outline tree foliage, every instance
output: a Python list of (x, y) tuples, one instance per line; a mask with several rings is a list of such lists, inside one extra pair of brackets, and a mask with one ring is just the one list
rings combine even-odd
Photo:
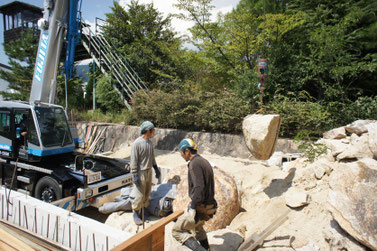
[(154, 8), (153, 4), (140, 4), (136, 1), (132, 0), (125, 8), (121, 6), (115, 0), (111, 13), (106, 13), (106, 24), (104, 28), (104, 35), (122, 52), (127, 56), (127, 59), (143, 81), (149, 84), (155, 84), (160, 81), (170, 81), (182, 79), (185, 74), (185, 66), (183, 61), (180, 57), (180, 49), (181, 43), (180, 38), (175, 36), (176, 34), (171, 27), (171, 20), (170, 16), (163, 18), (161, 14)]
[(14, 93), (10, 92), (0, 92), (1, 95), (6, 99), (21, 100), (25, 101), (29, 100), (30, 93), (32, 80), (35, 61), (38, 45), (38, 38), (29, 32), (22, 34), (22, 39), (16, 40), (9, 43), (3, 43), (4, 51), (9, 58), (8, 64), (11, 66), (12, 70), (8, 72), (9, 71), (0, 70), (0, 78), (6, 80), (9, 84), (8, 88), (14, 90)]

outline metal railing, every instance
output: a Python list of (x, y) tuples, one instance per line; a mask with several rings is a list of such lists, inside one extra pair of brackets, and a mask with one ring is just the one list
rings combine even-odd
[(130, 65), (126, 59), (112, 43), (107, 41), (104, 36), (102, 36), (100, 32), (95, 32), (91, 30), (89, 25), (81, 22), (81, 28), (82, 32), (81, 39), (84, 47), (92, 58), (103, 74), (111, 76), (115, 81), (111, 81), (111, 83), (114, 88), (119, 94), (121, 98), (128, 108), (131, 109), (130, 102), (136, 91), (140, 90), (144, 91), (148, 89), (147, 87)]

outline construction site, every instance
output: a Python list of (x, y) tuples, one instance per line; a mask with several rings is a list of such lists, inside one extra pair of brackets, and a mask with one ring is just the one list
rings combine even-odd
[[(73, 250), (77, 251), (138, 250), (191, 250), (173, 237), (172, 229), (179, 216), (187, 213), (190, 203), (188, 166), (178, 146), (185, 139), (191, 139), (196, 143), (198, 154), (208, 160), (213, 170), (217, 208), (216, 213), (203, 225), (208, 237), (209, 249), (214, 251), (287, 250), (307, 251), (322, 250), (377, 250), (377, 120), (358, 120), (326, 132), (317, 140), (310, 143), (314, 150), (308, 152), (299, 147), (303, 143), (280, 136), (281, 118), (280, 114), (263, 114), (258, 112), (245, 116), (242, 121), (242, 134), (215, 133), (162, 128), (156, 127), (151, 139), (160, 177), (154, 170), (147, 219), (142, 218), (142, 224), (136, 225), (133, 217), (131, 192), (136, 182), (130, 166), (132, 144), (141, 134), (141, 127), (121, 124), (84, 121), (68, 121), (67, 108), (55, 104), (57, 70), (60, 58), (65, 58), (64, 73), (67, 81), (72, 73), (74, 62), (87, 58), (105, 75), (112, 75), (111, 83), (127, 109), (131, 109), (135, 92), (148, 92), (148, 87), (131, 67), (123, 54), (95, 28), (80, 20), (79, 0), (44, 1), (44, 9), (17, 1), (0, 6), (0, 11), (4, 17), (4, 43), (17, 39), (22, 29), (31, 27), (40, 37), (29, 101), (0, 101), (0, 250)], [(267, 81), (267, 59), (258, 59), (257, 66), (262, 105), (263, 83)], [(13, 17), (21, 18), (22, 26), (9, 25)]]

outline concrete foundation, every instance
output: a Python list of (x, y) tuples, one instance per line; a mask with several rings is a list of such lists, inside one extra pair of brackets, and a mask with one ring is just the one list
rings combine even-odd
[(10, 191), (1, 186), (0, 189), (0, 215), (2, 219), (35, 233), (43, 237), (56, 242), (72, 250), (109, 250), (119, 244), (131, 237), (134, 234), (119, 230), (89, 218), (76, 214), (55, 206), (36, 199), (21, 193), (14, 191)]

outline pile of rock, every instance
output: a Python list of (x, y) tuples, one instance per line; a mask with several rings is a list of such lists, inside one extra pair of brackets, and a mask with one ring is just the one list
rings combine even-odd
[[(335, 167), (330, 179), (330, 191), (328, 200), (332, 214), (341, 227), (357, 240), (373, 250), (377, 250), (377, 150), (377, 121), (369, 120), (358, 120), (351, 124), (346, 126), (334, 129), (324, 134), (324, 138), (320, 141), (331, 149), (332, 155), (338, 162)], [(347, 137), (347, 133), (352, 135)]]
[[(286, 165), (288, 171), (295, 170), (295, 177), (292, 182), (292, 186), (285, 194), (285, 200), (288, 207), (297, 208), (309, 204), (312, 198), (316, 196), (315, 202), (320, 202), (319, 196), (327, 197), (327, 207), (324, 214), (330, 212), (332, 217), (329, 226), (331, 231), (324, 231), (324, 237), (331, 247), (364, 250), (363, 245), (373, 250), (377, 250), (377, 198), (377, 121), (369, 120), (358, 120), (351, 124), (324, 133), (324, 137), (317, 142), (325, 145), (329, 148), (327, 156), (322, 156), (313, 163), (307, 163), (300, 159)], [(342, 234), (334, 239), (334, 230)]]

